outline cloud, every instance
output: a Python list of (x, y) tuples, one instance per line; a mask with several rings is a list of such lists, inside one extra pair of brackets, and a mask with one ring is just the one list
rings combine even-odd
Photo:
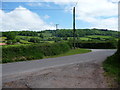
[[(76, 7), (76, 19), (82, 21), (89, 23), (92, 26), (89, 28), (94, 28), (94, 27), (98, 28), (102, 28), (114, 30), (118, 30), (118, 4), (119, 0), (99, 0), (101, 1), (95, 0), (79, 0), (79, 1)], [(43, 0), (46, 2), (53, 2), (58, 5), (64, 6), (65, 7), (65, 11), (73, 13), (70, 9), (74, 7), (78, 0), (66, 0), (62, 1), (58, 0)], [(66, 10), (67, 9), (69, 10)]]
[[(92, 25), (91, 28), (94, 27), (98, 28), (102, 28), (116, 30), (118, 29), (118, 17), (117, 19), (118, 13), (118, 8), (117, 3), (114, 3), (113, 4), (113, 0), (100, 0), (100, 2), (97, 1), (99, 0), (79, 0), (79, 2), (76, 8), (76, 16), (77, 20), (81, 20), (89, 23)], [(114, 1), (115, 2), (115, 0)]]
[[(90, 28), (94, 27), (98, 28), (102, 28), (116, 30), (118, 29), (118, 3), (119, 0), (99, 0), (101, 1), (95, 0), (79, 0), (78, 5), (77, 3), (76, 10), (76, 19), (82, 21), (89, 23), (90, 23), (91, 27)], [(66, 5), (65, 9), (67, 9), (71, 7), (75, 6), (75, 4), (78, 0), (74, 0), (74, 2), (73, 2), (70, 0), (64, 0), (64, 2), (61, 2), (56, 0), (52, 0), (55, 4), (62, 5)], [(73, 13), (70, 9), (69, 12)], [(50, 0), (46, 0), (44, 1), (48, 1)]]
[(34, 13), (27, 9), (21, 6), (19, 6), (19, 7), (10, 12), (6, 13), (4, 11), (0, 10), (0, 18), (2, 18), (2, 24), (1, 22), (0, 27), (3, 31), (12, 30), (37, 30), (41, 31), (39, 30), (51, 29), (55, 29), (53, 26), (49, 25), (42, 20), (40, 16), (35, 13)]
[(118, 28), (118, 18), (112, 17), (111, 18), (103, 19), (96, 19), (93, 23), (92, 21), (93, 26), (90, 28), (95, 28), (104, 29), (117, 30)]
[[(117, 19), (118, 13), (118, 4), (119, 0), (99, 0), (101, 1), (97, 0), (79, 0), (78, 4), (76, 8), (76, 19), (80, 21), (84, 21), (85, 22), (90, 23), (91, 27), (90, 25), (90, 28), (96, 27), (97, 28), (104, 28), (117, 30), (118, 28), (118, 17)], [(54, 4), (64, 6), (66, 12), (66, 9), (69, 9), (73, 8), (73, 7), (78, 0), (27, 0), (28, 3), (29, 2), (54, 2)], [(72, 13), (72, 11), (67, 10), (67, 12), (70, 11), (68, 12)], [(26, 1), (26, 0), (23, 0), (23, 2)], [(15, 0), (10, 0), (13, 1)], [(2, 0), (4, 1), (6, 0)]]

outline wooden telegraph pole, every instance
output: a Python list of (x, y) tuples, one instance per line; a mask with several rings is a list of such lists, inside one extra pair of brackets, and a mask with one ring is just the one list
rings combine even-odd
[(75, 37), (76, 32), (75, 27), (75, 6), (73, 9), (73, 46), (75, 50), (75, 39), (76, 35)]

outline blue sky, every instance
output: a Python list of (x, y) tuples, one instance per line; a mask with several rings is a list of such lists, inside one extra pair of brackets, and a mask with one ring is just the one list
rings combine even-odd
[[(31, 11), (36, 13), (40, 16), (48, 23), (59, 24), (59, 27), (64, 28), (72, 28), (72, 17), (73, 19), (72, 14), (73, 13), (67, 12), (63, 9), (65, 9), (64, 5), (62, 8), (60, 5), (57, 5), (52, 2), (48, 3), (44, 2), (40, 2), (41, 4), (40, 6), (36, 5), (29, 5), (32, 3), (26, 2), (5, 2), (2, 4), (2, 8), (3, 8), (5, 12), (10, 12), (16, 8), (20, 6), (21, 6), (30, 10)], [(89, 23), (86, 23), (83, 21), (76, 20), (76, 27), (79, 28), (89, 28)], [(47, 15), (51, 18), (48, 19), (44, 19), (44, 16)], [(72, 7), (68, 9), (65, 10), (71, 10), (72, 12)], [(39, 2), (34, 2), (31, 4), (36, 4)]]
[[(76, 2), (68, 3), (61, 3), (57, 2), (57, 3), (53, 1), (54, 2), (3, 2), (2, 5), (2, 10), (0, 13), (1, 13), (3, 17), (2, 29), (5, 30), (21, 30), (26, 29), (31, 30), (51, 29), (55, 29), (55, 24), (59, 24), (59, 28), (63, 28), (61, 29), (68, 28), (72, 28), (72, 9)], [(90, 0), (93, 1), (92, 3), (88, 4), (88, 2), (83, 2), (79, 3), (78, 1), (78, 5), (76, 7), (76, 28), (97, 28), (112, 29), (117, 30), (117, 4), (112, 3), (112, 1), (110, 2), (105, 1), (107, 0), (103, 0), (103, 7), (98, 5), (94, 6), (92, 5), (96, 4), (95, 0)], [(6, 24), (7, 22), (11, 22), (11, 24)], [(108, 7), (107, 5), (104, 6), (107, 2), (108, 3)], [(25, 19), (25, 17), (29, 17), (29, 19)], [(32, 26), (32, 24), (34, 24), (35, 29)], [(22, 27), (22, 25), (26, 25), (26, 27)], [(90, 7), (86, 7), (89, 5), (91, 5)], [(29, 15), (29, 14), (31, 14), (30, 18)], [(5, 28), (8, 27), (10, 28)], [(84, 0), (80, 0), (82, 1)], [(44, 28), (43, 26), (44, 24)], [(101, 4), (102, 6), (102, 3)], [(92, 6), (94, 7), (91, 7)], [(32, 22), (33, 20), (33, 23)], [(37, 22), (39, 23), (36, 23)]]

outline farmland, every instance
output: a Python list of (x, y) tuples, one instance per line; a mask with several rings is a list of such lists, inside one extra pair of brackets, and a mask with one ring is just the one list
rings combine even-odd
[[(63, 29), (65, 30), (60, 29), (62, 30), (49, 30), (37, 32), (29, 31), (20, 31), (16, 32), (18, 31), (8, 32), (3, 32), (3, 34), (0, 38), (0, 42), (6, 43), (9, 44), (26, 44), (37, 43), (50, 42), (50, 43), (62, 41), (67, 41), (73, 39), (72, 36), (73, 38), (73, 31), (71, 30)], [(82, 41), (117, 41), (119, 36), (117, 31), (106, 31), (95, 29), (79, 29), (77, 30), (76, 31), (76, 39)], [(11, 34), (11, 36), (16, 36), (12, 38), (12, 39), (6, 36), (9, 34)]]
[[(5, 43), (5, 44), (2, 49), (3, 51), (3, 63), (18, 61), (30, 60), (37, 59), (45, 58), (54, 57), (64, 56), (77, 54), (82, 53), (90, 52), (89, 50), (83, 49), (78, 49), (80, 48), (99, 49), (113, 49), (117, 48), (117, 44), (118, 38), (119, 36), (117, 31), (105, 31), (101, 30), (87, 29), (83, 30), (79, 29), (80, 30), (76, 30), (77, 32), (75, 41), (73, 41), (73, 37), (72, 30), (48, 30), (36, 32), (34, 31), (19, 31), (3, 32), (1, 38), (0, 36), (1, 42), (1, 43)], [(73, 43), (75, 43), (75, 52), (73, 49)]]

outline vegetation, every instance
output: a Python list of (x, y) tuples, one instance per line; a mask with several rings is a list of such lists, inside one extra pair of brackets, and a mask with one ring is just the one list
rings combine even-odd
[[(100, 29), (77, 29), (76, 31), (77, 33), (78, 38), (79, 37), (83, 37), (89, 35), (96, 35), (109, 36), (118, 37), (119, 36), (117, 31), (106, 30)], [(62, 29), (58, 30), (52, 30), (42, 31), (42, 33), (48, 32), (46, 33), (52, 33), (53, 36), (60, 37), (73, 37), (73, 32), (71, 28), (71, 30), (69, 29)]]
[(91, 52), (91, 50), (79, 48), (75, 49), (72, 49), (65, 53), (57, 55), (44, 57), (47, 58), (52, 58), (65, 56), (73, 55), (77, 54), (81, 54)]
[[(15, 31), (7, 32), (3, 32), (1, 37), (0, 38), (1, 38), (1, 42), (8, 44), (20, 44), (37, 43), (54, 42), (64, 42), (71, 41), (73, 37), (73, 30), (71, 29), (62, 29), (58, 30), (47, 30), (38, 32), (32, 31)], [(76, 30), (77, 34), (77, 41), (82, 42), (79, 44), (80, 49), (81, 48), (97, 48), (92, 46), (94, 45), (99, 46), (102, 43), (109, 42), (113, 43), (117, 45), (117, 44), (113, 42), (117, 42), (118, 39), (117, 39), (119, 36), (117, 31), (106, 30), (100, 29), (78, 29)], [(88, 42), (92, 42), (90, 44), (93, 43), (91, 46), (92, 47), (85, 47), (88, 46), (90, 45), (87, 45), (84, 46), (84, 44), (89, 44)], [(113, 47), (108, 47), (111, 48), (115, 48), (115, 46), (111, 46)], [(82, 47), (81, 47), (81, 43), (84, 43), (82, 45)], [(99, 45), (98, 44), (96, 45), (95, 43), (99, 43)], [(85, 40), (86, 42), (84, 42)], [(103, 48), (102, 46), (101, 48)]]
[(120, 85), (120, 67), (119, 63), (120, 57), (120, 39), (118, 43), (118, 48), (117, 52), (113, 55), (107, 58), (103, 63), (103, 64), (104, 69), (107, 73), (108, 74), (111, 76), (115, 77), (115, 79), (118, 83), (119, 87)]
[(8, 40), (14, 40), (16, 36), (16, 33), (12, 32), (6, 32), (3, 36), (7, 37)]
[(70, 50), (70, 48), (68, 44), (64, 43), (57, 43), (51, 44), (45, 43), (43, 44), (29, 44), (23, 45), (25, 44), (21, 45), (13, 45), (3, 46), (2, 49), (3, 53), (2, 51), (2, 62), (4, 63), (11, 62), (22, 61), (27, 60), (40, 59), (44, 57), (45, 56), (51, 56), (61, 54), (66, 52)]
[[(8, 45), (3, 46), (3, 63), (10, 62), (26, 60), (37, 59), (43, 58), (45, 56), (52, 56), (61, 54), (67, 52), (68, 50), (73, 48), (73, 30), (71, 29), (62, 29), (60, 30), (47, 30), (38, 32), (32, 31), (17, 31), (3, 32), (1, 36), (0, 37), (2, 43), (6, 43)], [(118, 47), (117, 46), (117, 39), (119, 36), (117, 31), (106, 30), (100, 29), (79, 29), (75, 30), (77, 31), (75, 42), (76, 49), (77, 48), (85, 48), (106, 49), (110, 48), (110, 49)], [(71, 55), (75, 53), (73, 50), (74, 53), (70, 54), (71, 53), (64, 54), (67, 55)], [(76, 53), (77, 55), (77, 50)]]
[[(116, 44), (117, 46), (117, 42), (113, 41), (91, 41), (93, 40), (89, 41), (81, 41), (77, 40), (79, 41), (76, 40), (75, 45), (75, 47), (80, 48), (84, 48), (97, 49), (113, 49), (117, 47)], [(73, 47), (73, 40), (69, 40), (68, 44), (72, 47), (71, 48)]]

